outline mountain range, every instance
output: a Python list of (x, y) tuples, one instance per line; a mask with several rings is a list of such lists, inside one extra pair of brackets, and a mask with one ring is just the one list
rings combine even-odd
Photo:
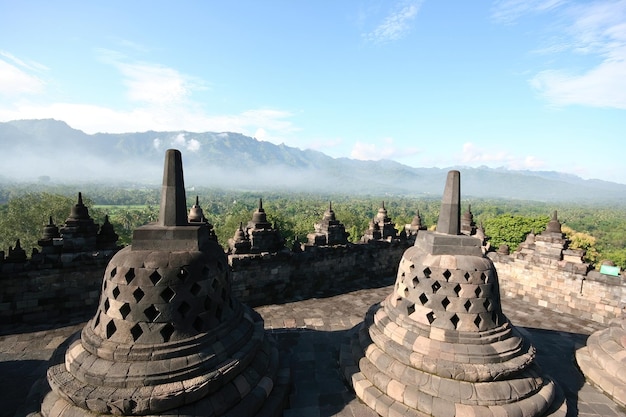
[(182, 152), (186, 186), (200, 186), (257, 191), (272, 190), (353, 194), (388, 195), (441, 196), (448, 170), (457, 169), (461, 171), (463, 197), (516, 199), (537, 201), (626, 202), (626, 185), (598, 180), (586, 180), (576, 176), (552, 171), (526, 171), (484, 167), (414, 168), (390, 160), (368, 161), (330, 157), (321, 152), (274, 144), (231, 132), (149, 132), (113, 134), (106, 133), (88, 134), (72, 128), (62, 121), (45, 119), (41, 120), (19, 120), (0, 123), (0, 146), (2, 153), (0, 160), (0, 182), (45, 180), (68, 184), (89, 182), (113, 185), (160, 185), (165, 149), (176, 148)]

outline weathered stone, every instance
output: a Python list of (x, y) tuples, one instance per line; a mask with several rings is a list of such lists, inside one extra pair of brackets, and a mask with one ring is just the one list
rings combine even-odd
[[(41, 406), (42, 415), (46, 417), (85, 417), (95, 412), (123, 415), (174, 414), (181, 416), (220, 415), (232, 410), (237, 415), (254, 415), (266, 399), (274, 394), (275, 379), (278, 374), (279, 361), (277, 347), (263, 329), (262, 320), (258, 314), (232, 297), (230, 287), (231, 275), (225, 253), (214, 239), (198, 208), (187, 218), (180, 152), (169, 150), (166, 156), (159, 223), (136, 229), (132, 245), (118, 252), (110, 261), (105, 271), (100, 302), (95, 317), (82, 329), (82, 336), (66, 350), (65, 364), (53, 364), (47, 374), (51, 390)], [(280, 386), (275, 395), (285, 396), (289, 370), (282, 370)], [(85, 211), (78, 207), (76, 217)], [(276, 414), (280, 412), (279, 407), (272, 407)]]
[(400, 402), (412, 412), (436, 416), (492, 416), (491, 406), (503, 405), (506, 413), (521, 411), (525, 417), (544, 415), (553, 400), (553, 384), (540, 376), (534, 363), (535, 350), (511, 325), (501, 311), (498, 276), (492, 261), (484, 256), (481, 239), (459, 233), (460, 193), (460, 174), (454, 171), (449, 174), (436, 233), (418, 230), (413, 247), (406, 250), (399, 264), (394, 291), (381, 303), (370, 308), (362, 325), (352, 337), (354, 361), (359, 364), (360, 385), (366, 386), (369, 380), (372, 384), (367, 390), (355, 390), (358, 396), (373, 409), (383, 415), (389, 411), (388, 398)]

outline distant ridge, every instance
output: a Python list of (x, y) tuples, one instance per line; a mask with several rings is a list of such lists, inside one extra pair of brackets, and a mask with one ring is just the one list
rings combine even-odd
[(261, 191), (266, 190), (291, 190), (350, 194), (440, 196), (447, 172), (451, 169), (459, 169), (462, 174), (464, 198), (498, 198), (543, 201), (626, 202), (626, 185), (598, 180), (585, 180), (574, 175), (550, 171), (519, 171), (486, 167), (414, 168), (389, 160), (363, 161), (346, 158), (333, 158), (317, 151), (300, 149), (258, 140), (238, 133), (226, 132), (149, 132), (115, 134), (99, 133), (91, 135), (72, 128), (62, 121), (45, 119), (41, 120), (19, 120), (0, 123), (0, 143), (3, 155), (0, 176), (3, 181), (35, 181), (43, 175), (58, 183), (76, 183), (83, 182), (158, 185), (161, 180), (163, 154), (167, 148), (176, 148), (182, 151), (185, 168), (185, 181), (187, 185)]

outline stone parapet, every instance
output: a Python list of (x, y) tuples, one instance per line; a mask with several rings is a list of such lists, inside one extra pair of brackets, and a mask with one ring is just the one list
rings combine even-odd
[(622, 317), (626, 303), (626, 285), (623, 276), (614, 277), (602, 274), (595, 270), (589, 271), (589, 265), (585, 263), (576, 263), (542, 257), (522, 257), (519, 252), (509, 255), (490, 252), (489, 256), (493, 261), (498, 271), (500, 282), (500, 290), (503, 296), (519, 298), (529, 303), (564, 313), (576, 315), (585, 319), (607, 324), (613, 319)]

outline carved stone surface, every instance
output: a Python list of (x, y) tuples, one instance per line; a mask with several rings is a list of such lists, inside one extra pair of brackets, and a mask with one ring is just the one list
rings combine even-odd
[(576, 351), (576, 361), (588, 381), (597, 386), (622, 407), (626, 407), (626, 320), (616, 319), (606, 329), (595, 332), (587, 340), (587, 345)]
[(452, 170), (448, 175), (437, 232), (418, 231), (414, 246), (405, 251), (399, 265), (394, 290), (384, 301), (371, 307), (362, 325), (356, 328), (349, 342), (342, 347), (340, 361), (344, 374), (360, 399), (384, 417), (402, 408), (404, 416), (525, 416), (566, 415), (566, 406), (561, 399), (557, 400), (557, 389), (552, 381), (543, 377), (535, 361), (535, 349), (506, 318), (501, 310), (497, 272), (491, 260), (483, 255), (480, 239), (460, 234), (459, 214), (460, 198), (460, 173)]
[(182, 172), (182, 161), (179, 151), (168, 150), (166, 157), (159, 222), (135, 230), (132, 245), (118, 252), (110, 261), (105, 271), (98, 311), (79, 334), (75, 335), (63, 357), (53, 363), (47, 374), (51, 391), (43, 400), (41, 410), (43, 416), (156, 415), (200, 416), (229, 415), (277, 415), (281, 410), (289, 377), (288, 369), (280, 369), (278, 351), (272, 338), (265, 333), (262, 317), (230, 296), (230, 271), (225, 253), (210, 235), (210, 229), (200, 222), (188, 223)]

